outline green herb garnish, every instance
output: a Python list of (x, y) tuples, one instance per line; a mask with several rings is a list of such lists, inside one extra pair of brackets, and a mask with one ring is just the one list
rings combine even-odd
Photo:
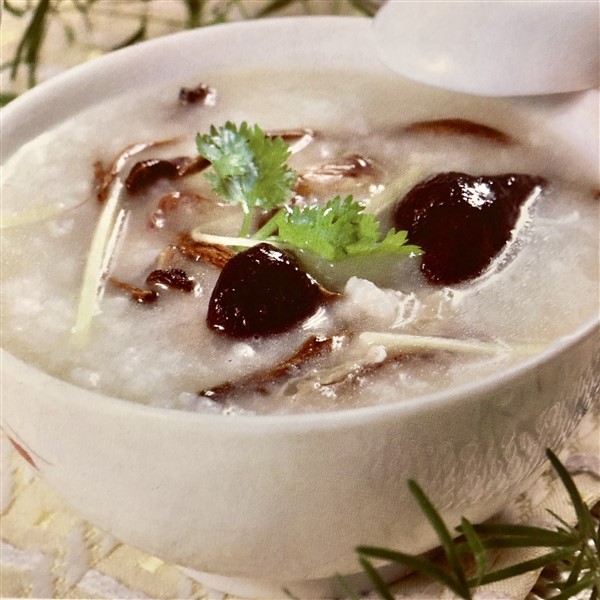
[(297, 176), (295, 172), (287, 166), (286, 162), (290, 154), (289, 146), (280, 138), (268, 138), (257, 124), (252, 127), (244, 122), (239, 127), (228, 121), (223, 127), (217, 128), (211, 126), (210, 133), (203, 135), (198, 134), (196, 140), (199, 154), (210, 161), (213, 171), (206, 176), (215, 192), (224, 199), (242, 206), (245, 216), (239, 236), (247, 236), (250, 230), (256, 207), (268, 210), (281, 206), (289, 197)]
[(227, 201), (241, 205), (245, 215), (239, 237), (249, 237), (312, 252), (329, 261), (338, 261), (346, 258), (376, 254), (392, 254), (415, 255), (421, 252), (418, 247), (407, 243), (407, 232), (391, 229), (384, 236), (380, 230), (380, 223), (375, 215), (364, 212), (364, 207), (350, 196), (342, 200), (339, 196), (320, 206), (282, 208), (260, 229), (250, 237), (250, 231), (257, 208), (267, 211), (282, 207), (288, 199), (298, 176), (286, 163), (290, 153), (289, 146), (280, 138), (269, 138), (258, 125), (250, 126), (244, 122), (239, 127), (228, 121), (224, 126), (218, 128), (211, 126), (210, 133), (196, 136), (198, 152), (211, 163), (212, 171), (206, 174), (214, 192)]
[(337, 261), (345, 258), (375, 254), (399, 254), (414, 255), (422, 253), (418, 246), (407, 244), (407, 232), (390, 229), (384, 237), (380, 231), (380, 223), (374, 215), (363, 212), (365, 207), (348, 196), (343, 200), (338, 196), (323, 206), (295, 207), (291, 210), (280, 210), (255, 236), (259, 238), (269, 236), (268, 239), (301, 249), (311, 251), (330, 261)]

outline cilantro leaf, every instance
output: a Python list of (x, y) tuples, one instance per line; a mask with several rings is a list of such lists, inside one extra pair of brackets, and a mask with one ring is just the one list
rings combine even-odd
[(407, 244), (407, 232), (390, 229), (385, 236), (381, 235), (377, 218), (373, 215), (363, 212), (363, 206), (350, 196), (343, 200), (338, 196), (323, 206), (295, 207), (291, 210), (283, 210), (277, 213), (262, 231), (277, 230), (277, 235), (268, 238), (301, 249), (309, 250), (330, 261), (335, 261), (354, 256), (380, 254), (400, 254), (413, 255), (422, 253), (418, 246)]
[(225, 200), (240, 204), (246, 215), (241, 235), (248, 235), (252, 214), (256, 206), (268, 210), (279, 207), (285, 203), (295, 183), (297, 175), (286, 163), (290, 153), (288, 145), (280, 138), (269, 138), (258, 125), (250, 126), (244, 121), (239, 127), (228, 121), (224, 126), (217, 128), (211, 126), (209, 134), (197, 134), (196, 141), (199, 154), (211, 163), (212, 171), (206, 175), (214, 191)]
[(246, 215), (239, 236), (248, 239), (255, 209), (270, 210), (281, 207), (279, 211), (253, 235), (254, 239), (271, 241), (310, 252), (331, 262), (353, 257), (386, 254), (416, 255), (421, 253), (420, 247), (407, 244), (407, 232), (391, 229), (384, 236), (380, 230), (380, 223), (375, 215), (363, 212), (364, 207), (350, 196), (343, 200), (338, 196), (323, 206), (296, 207), (290, 208), (284, 206), (296, 181), (297, 175), (286, 163), (291, 151), (283, 139), (268, 137), (258, 125), (250, 126), (244, 121), (239, 127), (229, 121), (222, 127), (211, 126), (209, 134), (197, 134), (196, 141), (199, 154), (210, 162), (212, 169), (206, 175), (214, 191), (225, 200), (239, 204)]

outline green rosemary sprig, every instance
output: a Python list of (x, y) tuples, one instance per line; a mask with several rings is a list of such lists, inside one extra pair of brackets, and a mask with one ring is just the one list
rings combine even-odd
[(184, 0), (186, 8), (187, 14), (187, 19), (185, 24), (186, 28), (190, 29), (198, 27), (202, 24), (203, 14), (204, 9), (206, 4), (206, 0)]
[(14, 16), (21, 17), (27, 12), (27, 8), (18, 7), (13, 5), (9, 0), (3, 0), (3, 7), (6, 11)]
[(4, 92), (0, 92), (0, 107), (2, 107), (6, 105), (17, 97), (17, 93)]
[[(547, 456), (568, 493), (577, 518), (577, 524), (573, 527), (555, 515), (558, 523), (554, 530), (535, 526), (502, 524), (489, 524), (473, 525), (464, 517), (456, 532), (461, 536), (454, 540), (440, 515), (422, 489), (413, 481), (408, 482), (410, 489), (417, 502), (437, 534), (446, 558), (446, 568), (423, 557), (371, 546), (361, 546), (357, 548), (359, 561), (371, 579), (380, 596), (386, 600), (393, 600), (393, 594), (379, 576), (371, 561), (377, 559), (399, 564), (407, 567), (437, 581), (465, 600), (472, 600), (474, 590), (479, 586), (507, 579), (552, 565), (565, 575), (552, 585), (556, 591), (551, 600), (566, 600), (585, 590), (590, 590), (590, 600), (600, 600), (600, 531), (595, 524), (590, 507), (585, 504), (570, 474), (551, 450), (547, 450)], [(490, 570), (489, 550), (503, 548), (545, 548), (549, 550), (540, 556), (498, 570)], [(475, 564), (475, 576), (467, 577), (465, 564)]]
[[(48, 14), (51, 8), (50, 0), (40, 0), (33, 11), (30, 21), (16, 49), (14, 57), (9, 63), (11, 71), (11, 79), (15, 80), (20, 64), (25, 63), (28, 67), (28, 83), (29, 87), (33, 87), (36, 83), (36, 73), (39, 56), (46, 30)], [(15, 12), (14, 7), (10, 6), (13, 14), (20, 14)], [(5, 1), (4, 6), (7, 6)]]

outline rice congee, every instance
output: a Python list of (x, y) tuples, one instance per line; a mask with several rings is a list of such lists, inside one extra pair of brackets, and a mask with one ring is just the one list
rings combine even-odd
[[(482, 378), (537, 354), (598, 314), (598, 181), (572, 155), (566, 159), (560, 142), (505, 102), (430, 90), (398, 78), (364, 74), (254, 71), (206, 73), (177, 87), (137, 90), (83, 111), (24, 145), (2, 167), (2, 345), (15, 355), (75, 385), (136, 402), (191, 411), (261, 414), (325, 411), (403, 401)], [(289, 145), (288, 171), (295, 174), (283, 211), (315, 211), (337, 197), (338, 229), (347, 221), (343, 210), (359, 210), (380, 228), (379, 250), (332, 258), (266, 236), (252, 237), (278, 213), (270, 206), (255, 212), (250, 223), (243, 208), (220, 197), (209, 177), (215, 166), (198, 152), (197, 137), (227, 124), (259, 126), (267, 138)], [(406, 232), (406, 252), (384, 252), (382, 241), (390, 230)], [(324, 210), (314, 226), (315, 238), (326, 238)], [(239, 236), (246, 223), (248, 244)]]

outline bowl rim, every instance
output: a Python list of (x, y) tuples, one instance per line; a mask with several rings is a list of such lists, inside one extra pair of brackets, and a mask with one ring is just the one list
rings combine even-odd
[[(126, 69), (131, 63), (142, 64), (144, 55), (159, 50), (163, 47), (170, 48), (172, 52), (176, 47), (191, 43), (198, 37), (205, 38), (213, 37), (218, 40), (222, 36), (230, 37), (237, 34), (241, 37), (250, 32), (255, 36), (262, 30), (262, 36), (284, 29), (287, 33), (300, 34), (311, 32), (315, 35), (329, 31), (334, 27), (342, 28), (346, 31), (368, 36), (368, 41), (372, 42), (371, 18), (362, 16), (309, 15), (274, 17), (252, 20), (246, 20), (223, 23), (175, 32), (112, 51), (69, 68), (23, 92), (8, 104), (0, 109), (0, 140), (4, 141), (5, 121), (14, 119), (13, 113), (24, 113), (26, 103), (38, 103), (40, 108), (44, 108), (48, 98), (56, 100), (62, 90), (74, 91), (73, 98), (82, 103), (76, 110), (81, 110), (91, 106), (90, 97), (92, 90), (98, 90), (104, 95), (95, 101), (109, 99), (117, 94), (107, 94), (104, 87), (99, 85), (91, 76), (96, 75), (104, 79), (104, 83), (109, 83), (112, 78), (106, 76), (105, 69), (113, 67), (121, 78), (125, 77)], [(55, 106), (53, 113), (57, 114), (48, 125), (52, 126), (65, 120), (74, 111)], [(46, 131), (34, 129), (34, 133), (26, 137), (20, 145)], [(5, 143), (0, 145), (0, 163), (3, 163), (10, 154), (5, 157)], [(88, 85), (83, 88), (76, 83), (84, 77)], [(376, 58), (379, 67), (391, 73), (391, 71)], [(327, 58), (335, 60), (338, 55)], [(156, 71), (146, 74), (150, 77)], [(34, 121), (34, 127), (39, 124)]]
[[(302, 413), (276, 414), (229, 415), (192, 411), (144, 404), (81, 387), (49, 374), (41, 368), (26, 362), (4, 348), (0, 348), (0, 365), (3, 372), (7, 362), (19, 366), (22, 372), (49, 378), (73, 393), (64, 394), (70, 402), (85, 403), (96, 400), (101, 410), (123, 410), (148, 416), (185, 422), (189, 425), (206, 424), (215, 427), (263, 429), (280, 428), (291, 430), (307, 427), (319, 429), (383, 419), (448, 403), (491, 391), (523, 376), (526, 372), (539, 367), (591, 336), (600, 329), (600, 315), (586, 322), (568, 335), (557, 338), (539, 353), (518, 362), (499, 372), (439, 391), (396, 402), (358, 407)], [(358, 31), (369, 34), (372, 20), (367, 17), (327, 16), (299, 16), (235, 22), (173, 33), (115, 51), (72, 68), (24, 93), (0, 111), (0, 127), (4, 129), (5, 119), (12, 120), (31, 103), (41, 102), (48, 96), (76, 83), (80, 78), (105, 72), (110, 65), (140, 60), (150, 51), (155, 51), (165, 45), (176, 45), (191, 39), (213, 35), (229, 35), (252, 29), (262, 34), (285, 27), (299, 35), (306, 31), (334, 25), (343, 29), (346, 34)], [(27, 139), (32, 139), (43, 132), (36, 129)], [(580, 92), (576, 96), (588, 93)]]

